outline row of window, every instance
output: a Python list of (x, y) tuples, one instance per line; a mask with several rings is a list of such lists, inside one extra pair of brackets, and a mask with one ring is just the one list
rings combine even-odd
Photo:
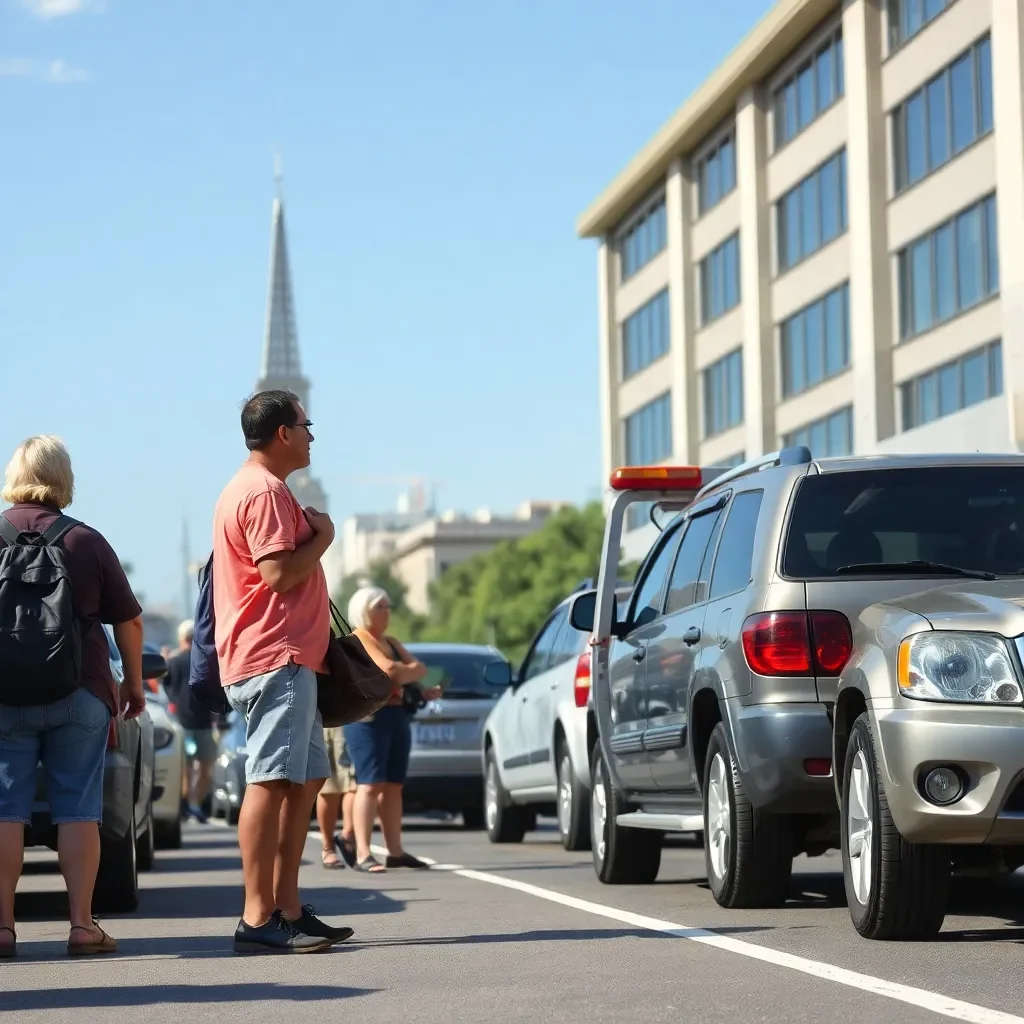
[(739, 305), (741, 297), (740, 285), (739, 236), (738, 231), (723, 242), (699, 262), (699, 278), (701, 309), (701, 325), (706, 325)]
[(816, 53), (801, 65), (793, 75), (776, 90), (774, 97), (774, 129), (775, 147), (779, 148), (797, 136), (844, 94), (843, 42), (841, 32), (837, 31)]
[(623, 379), (629, 378), (668, 352), (670, 345), (668, 288), (666, 288), (638, 309), (622, 323), (622, 371)]
[(893, 111), (892, 120), (895, 189), (897, 193), (913, 185), (949, 161), (993, 128), (993, 98), (991, 40), (986, 36), (906, 99)]
[(901, 385), (900, 391), (903, 429), (908, 430), (948, 415), (1002, 393), (1003, 385), (1001, 341), (996, 341), (945, 364)]
[(846, 455), (853, 453), (853, 435), (852, 406), (847, 406), (800, 428), (783, 437), (783, 447), (802, 446), (809, 448), (813, 457), (818, 458)]
[(668, 459), (672, 453), (672, 423), (671, 394), (666, 392), (626, 418), (624, 422), (624, 444), (627, 463), (631, 465), (651, 465)]
[(704, 433), (707, 438), (741, 424), (744, 415), (742, 349), (737, 349), (706, 368), (703, 374)]
[(623, 281), (629, 278), (667, 247), (667, 221), (665, 201), (663, 197), (654, 206), (634, 222), (620, 239), (621, 269), (621, 277)]
[(700, 160), (697, 172), (698, 194), (698, 214), (705, 213), (736, 188), (736, 157), (734, 136), (730, 133), (716, 145), (714, 149)]
[(850, 364), (849, 285), (844, 283), (784, 321), (780, 327), (782, 392), (783, 398), (795, 395), (848, 368)]
[(888, 8), (889, 47), (891, 52), (915, 35), (944, 10), (954, 0), (889, 0)]
[(805, 178), (779, 199), (776, 205), (776, 217), (778, 248), (778, 263), (780, 271), (789, 269), (839, 236), (847, 227), (846, 152), (845, 148)]
[(898, 254), (900, 325), (900, 340), (909, 339), (940, 324), (995, 294), (999, 287), (998, 246), (995, 196), (991, 195), (968, 208), (909, 245)]

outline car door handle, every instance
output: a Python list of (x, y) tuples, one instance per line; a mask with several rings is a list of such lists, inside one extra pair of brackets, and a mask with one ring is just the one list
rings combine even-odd
[(696, 645), (701, 640), (701, 630), (696, 627), (691, 627), (683, 633), (683, 642), (688, 646)]
[(632, 656), (633, 661), (638, 663), (642, 662), (645, 658), (646, 654), (646, 648), (642, 647), (636, 650)]

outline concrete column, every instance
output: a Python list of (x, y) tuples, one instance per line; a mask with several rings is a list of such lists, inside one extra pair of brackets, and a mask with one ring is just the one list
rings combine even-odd
[(776, 360), (774, 356), (774, 337), (770, 309), (770, 237), (766, 177), (767, 155), (767, 122), (764, 99), (759, 90), (747, 89), (737, 103), (736, 126), (737, 181), (741, 211), (741, 221), (739, 241), (740, 263), (740, 288), (743, 316), (743, 362), (744, 416), (746, 432), (745, 455), (748, 460), (775, 449)]
[(666, 187), (666, 204), (669, 271), (670, 357), (671, 362), (673, 445), (673, 461), (682, 464), (696, 464), (699, 456), (698, 379), (694, 364), (695, 293), (691, 246), (692, 199), (693, 191), (687, 165), (680, 159), (675, 159), (670, 166)]
[(601, 467), (602, 473), (601, 488), (606, 488), (612, 471), (616, 463), (622, 460), (618, 407), (619, 365), (617, 350), (619, 333), (614, 308), (616, 258), (613, 241), (607, 236), (602, 239), (598, 252), (598, 282), (599, 378), (602, 456)]
[(993, 3), (992, 48), (995, 141), (996, 149), (998, 244), (1003, 340), (1004, 384), (1010, 420), (1010, 442), (1019, 450), (1024, 448), (1024, 98), (1024, 0), (997, 0)]
[(857, 454), (872, 454), (878, 441), (895, 434), (895, 401), (892, 350), (896, 340), (892, 312), (892, 271), (888, 248), (886, 207), (889, 184), (886, 144), (886, 118), (882, 108), (881, 72), (883, 37), (882, 0), (847, 0), (843, 14), (845, 93), (848, 116), (847, 167), (847, 199), (850, 265), (849, 314), (852, 368), (854, 379), (853, 443)]

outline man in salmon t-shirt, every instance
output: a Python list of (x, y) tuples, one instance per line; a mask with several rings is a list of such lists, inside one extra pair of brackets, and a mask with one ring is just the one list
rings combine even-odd
[(213, 536), (213, 587), (218, 663), (229, 703), (246, 721), (246, 788), (238, 825), (245, 891), (245, 905), (233, 939), (236, 952), (316, 952), (353, 935), (352, 928), (335, 928), (318, 919), (299, 899), (298, 875), (313, 803), (330, 771), (317, 702), (317, 672), (323, 669), (330, 633), (328, 593), (320, 560), (335, 536), (331, 517), (312, 508), (302, 509), (285, 482), (290, 473), (310, 465), (311, 425), (297, 397), (287, 391), (265, 391), (252, 396), (242, 409), (241, 424), (249, 457), (222, 492), (215, 510)]

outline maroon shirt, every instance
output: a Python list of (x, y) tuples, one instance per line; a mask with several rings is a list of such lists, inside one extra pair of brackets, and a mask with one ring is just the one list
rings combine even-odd
[[(80, 525), (71, 529), (62, 540), (70, 578), (73, 605), (81, 626), (82, 650), (81, 685), (104, 701), (115, 716), (118, 712), (118, 697), (110, 667), (110, 650), (102, 624), (119, 624), (137, 618), (142, 611), (116, 555), (104, 537), (88, 526)], [(61, 513), (54, 506), (26, 503), (13, 506), (2, 513), (16, 529), (25, 533), (43, 533)]]

